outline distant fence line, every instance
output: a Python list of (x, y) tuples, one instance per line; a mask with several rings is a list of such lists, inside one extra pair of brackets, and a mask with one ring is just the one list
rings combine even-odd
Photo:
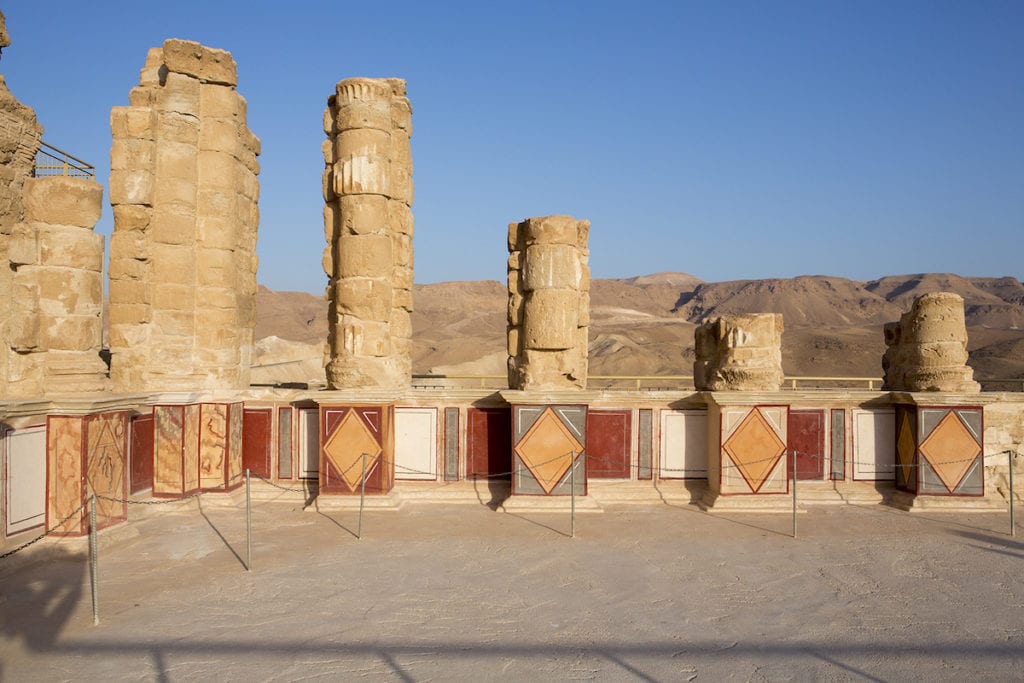
[(36, 156), (33, 173), (33, 177), (65, 176), (83, 178), (92, 178), (96, 175), (94, 166), (41, 140), (41, 146)]

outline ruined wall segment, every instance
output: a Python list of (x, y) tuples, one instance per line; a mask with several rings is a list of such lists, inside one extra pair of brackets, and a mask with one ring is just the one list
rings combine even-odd
[(412, 163), (410, 147), (411, 111), (403, 79), (353, 78), (339, 81), (325, 111), (324, 128), (327, 138), (323, 145), (324, 160), (323, 187), (326, 248), (322, 264), (329, 279), (327, 290), (330, 357), (326, 369), (328, 387), (334, 389), (401, 389), (411, 386), (411, 324), (413, 273)]
[(967, 337), (963, 298), (956, 294), (947, 292), (937, 292), (923, 295), (914, 300), (910, 310), (902, 315), (900, 321), (886, 324), (884, 330), (886, 349), (882, 362), (884, 374), (883, 390), (917, 392), (931, 391), (958, 393), (980, 393), (980, 385), (973, 380), (973, 369), (968, 366)]
[(8, 351), (4, 395), (8, 397), (37, 397), (48, 395), (100, 392), (106, 389), (107, 367), (100, 357), (102, 338), (101, 316), (103, 291), (102, 282), (104, 238), (92, 231), (102, 211), (102, 186), (89, 179), (54, 176), (28, 179), (24, 182), (23, 221), (11, 229), (7, 255), (11, 283), (10, 316), (5, 327), (4, 350)]
[(129, 92), (130, 105), (111, 109), (112, 134), (110, 196), (114, 214), (109, 271), (111, 376), (115, 391), (200, 389), (248, 387), (255, 323), (257, 211), (260, 141), (246, 126), (246, 101), (237, 91), (236, 65), (229, 52), (174, 38), (149, 51), (138, 85)]
[(509, 225), (508, 242), (509, 255), (508, 264), (508, 383), (512, 390), (539, 390), (585, 389), (587, 384), (590, 274), (588, 242), (590, 223), (563, 215), (530, 218)]
[(720, 317), (703, 323), (695, 329), (694, 385), (698, 391), (778, 391), (782, 385), (781, 338), (784, 327), (782, 314), (738, 314)]

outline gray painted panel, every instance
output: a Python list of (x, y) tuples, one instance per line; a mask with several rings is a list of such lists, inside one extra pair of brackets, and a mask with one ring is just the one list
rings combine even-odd
[(291, 408), (281, 408), (278, 413), (279, 449), (279, 459), (278, 478), (293, 478), (292, 449), (292, 432), (291, 428), (292, 424), (292, 412)]
[(545, 406), (514, 406), (513, 427), (514, 430), (513, 443), (517, 444), (543, 413), (546, 408)]
[(651, 479), (652, 475), (653, 431), (653, 411), (650, 409), (640, 409), (638, 417), (638, 444), (639, 448), (638, 457), (638, 479)]
[(946, 409), (932, 409), (924, 408), (919, 411), (919, 435), (918, 444), (922, 443), (949, 411)]
[(841, 409), (832, 409), (831, 414), (831, 478), (834, 480), (841, 480), (845, 478), (846, 441), (845, 426), (845, 410)]
[(445, 481), (454, 481), (458, 479), (459, 431), (459, 408), (445, 408), (445, 432), (444, 477)]
[(972, 434), (977, 440), (980, 445), (982, 442), (982, 411), (978, 409), (963, 409), (955, 411)]

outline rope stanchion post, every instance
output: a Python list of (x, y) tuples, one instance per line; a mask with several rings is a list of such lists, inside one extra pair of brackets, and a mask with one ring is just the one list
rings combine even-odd
[(791, 453), (792, 481), (792, 537), (797, 539), (797, 480), (796, 457), (796, 452), (794, 449)]
[(1010, 536), (1015, 538), (1014, 495), (1015, 495), (1013, 477), (1014, 451), (1011, 449), (1007, 451), (1008, 457), (1008, 473), (1009, 497)]
[(576, 494), (575, 479), (575, 452), (570, 450), (570, 478), (571, 500), (571, 514), (570, 537), (575, 538), (575, 498)]
[(245, 472), (246, 500), (246, 552), (247, 556), (246, 563), (246, 572), (251, 571), (251, 481), (250, 470), (248, 467)]
[(361, 539), (361, 535), (365, 497), (366, 475), (366, 463), (367, 453), (362, 453), (362, 468), (360, 492), (360, 502), (358, 523), (357, 532), (357, 539)]
[(97, 510), (97, 498), (94, 492), (90, 499), (89, 524), (89, 549), (90, 571), (92, 602), (93, 624), (99, 625), (98, 569)]

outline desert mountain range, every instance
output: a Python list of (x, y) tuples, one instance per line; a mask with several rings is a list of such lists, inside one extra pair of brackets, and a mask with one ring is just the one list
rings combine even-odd
[[(775, 312), (784, 314), (783, 369), (787, 375), (881, 377), (881, 360), (884, 349), (882, 325), (899, 319), (918, 295), (935, 291), (952, 291), (964, 297), (971, 363), (977, 378), (1024, 378), (1024, 284), (1014, 278), (964, 277), (948, 273), (889, 276), (866, 282), (826, 276), (802, 276), (797, 278), (706, 282), (685, 273), (661, 273), (625, 279), (594, 279), (591, 286), (590, 367), (591, 375), (691, 375), (694, 356), (693, 328), (702, 320), (732, 313)], [(504, 284), (491, 280), (415, 285), (413, 373), (466, 374), (505, 374), (507, 292)], [(279, 292), (260, 287), (257, 297), (257, 364), (267, 366), (260, 381), (306, 381), (322, 377), (323, 345), (327, 337), (326, 302), (319, 296), (298, 292)]]

